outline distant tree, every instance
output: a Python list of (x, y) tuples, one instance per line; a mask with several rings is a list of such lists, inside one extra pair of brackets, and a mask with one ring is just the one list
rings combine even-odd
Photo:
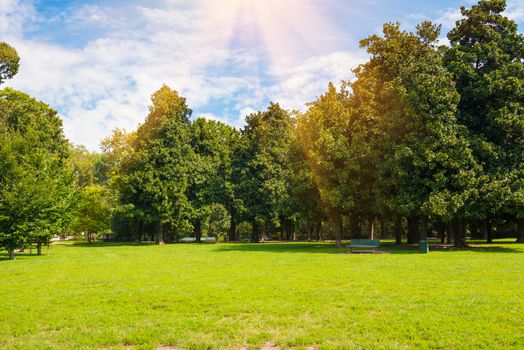
[(202, 230), (206, 233), (208, 237), (215, 237), (218, 239), (224, 238), (228, 232), (230, 228), (231, 221), (229, 213), (223, 205), (218, 203), (215, 203), (210, 206), (208, 210), (209, 214), (206, 218), (202, 225)]
[(0, 42), (0, 84), (2, 84), (5, 80), (13, 78), (17, 74), (19, 67), (19, 56), (15, 48), (4, 42)]
[(103, 156), (99, 153), (89, 151), (83, 145), (71, 146), (71, 154), (70, 161), (73, 168), (76, 185), (79, 187), (84, 187), (89, 185), (106, 183), (108, 176), (108, 170), (104, 164)]
[(99, 185), (90, 185), (80, 189), (75, 209), (74, 219), (71, 226), (74, 232), (78, 234), (83, 233), (90, 244), (97, 236), (97, 235), (110, 232), (112, 204), (110, 194), (107, 188)]

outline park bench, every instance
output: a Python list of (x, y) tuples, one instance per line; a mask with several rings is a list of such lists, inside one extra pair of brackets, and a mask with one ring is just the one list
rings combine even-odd
[(359, 239), (352, 239), (347, 247), (349, 248), (352, 253), (354, 248), (362, 252), (369, 250), (373, 251), (374, 252), (376, 248), (378, 248), (380, 244), (380, 240)]
[[(217, 241), (216, 237), (201, 237), (201, 240), (199, 240), (203, 243), (216, 243)], [(180, 239), (181, 244), (182, 243), (191, 243), (196, 242), (196, 237), (184, 237)]]

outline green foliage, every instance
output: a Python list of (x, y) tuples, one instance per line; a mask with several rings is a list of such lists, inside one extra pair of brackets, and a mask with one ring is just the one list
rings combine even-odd
[(109, 175), (109, 171), (105, 161), (105, 157), (101, 154), (88, 151), (85, 147), (80, 145), (81, 146), (72, 146), (70, 160), (74, 173), (76, 185), (78, 187), (83, 187), (95, 184), (102, 184), (107, 183)]
[(451, 76), (442, 65), (441, 57), (435, 49), (432, 41), (437, 37), (438, 27), (426, 23), (418, 27), (418, 35), (402, 32), (397, 24), (385, 24), (384, 37), (372, 36), (360, 42), (373, 57), (370, 61), (356, 70), (357, 80), (353, 85), (356, 103), (357, 114), (364, 115), (368, 113), (373, 122), (374, 136), (369, 142), (376, 153), (375, 160), (377, 166), (379, 193), (386, 201), (387, 209), (400, 215), (431, 218), (447, 221), (465, 211), (467, 201), (476, 199), (474, 188), (477, 168), (463, 130), (457, 124), (455, 115), (459, 98)]
[(56, 112), (46, 105), (31, 98), (26, 94), (10, 89), (0, 90), (0, 157), (1, 161), (0, 180), (0, 246), (11, 251), (31, 242), (45, 243), (55, 234), (59, 234), (65, 225), (64, 212), (67, 208), (70, 188), (72, 178), (67, 161), (69, 146), (63, 135), (61, 120), (56, 116)]
[(209, 206), (208, 211), (209, 213), (206, 218), (203, 225), (203, 232), (209, 237), (216, 237), (222, 241), (227, 234), (230, 228), (230, 224), (231, 218), (227, 210), (222, 204), (214, 203)]
[(16, 75), (18, 71), (19, 67), (19, 57), (17, 51), (13, 47), (8, 44), (4, 42), (0, 42), (0, 84), (2, 84), (5, 80), (10, 79)]
[(521, 178), (524, 170), (524, 116), (523, 112), (524, 90), (524, 36), (518, 32), (516, 23), (502, 15), (506, 5), (504, 0), (481, 1), (469, 9), (462, 7), (461, 12), (464, 17), (448, 35), (451, 46), (445, 53), (445, 65), (454, 77), (461, 97), (457, 116), (460, 123), (465, 127), (475, 158), (483, 168), (481, 179), (479, 200), (472, 204), (472, 210), (476, 215), (484, 218), (506, 212), (521, 215), (523, 208), (520, 204), (508, 206), (508, 198), (515, 198), (522, 189)]
[(192, 226), (190, 221), (193, 208), (186, 194), (191, 181), (192, 169), (196, 156), (191, 144), (191, 126), (189, 120), (191, 111), (186, 105), (185, 99), (179, 96), (177, 92), (164, 86), (153, 95), (149, 114), (146, 119), (145, 123), (141, 125), (132, 141), (132, 149), (122, 160), (115, 185), (118, 189), (121, 204), (132, 208), (135, 220), (157, 225), (156, 239), (159, 243), (163, 241), (163, 234), (166, 226), (180, 234), (190, 231)]
[(246, 117), (247, 126), (242, 130), (242, 138), (236, 161), (235, 176), (238, 182), (237, 191), (237, 197), (241, 199), (244, 210), (243, 215), (244, 219), (252, 221), (253, 227), (252, 241), (259, 241), (264, 230), (271, 232), (276, 225), (284, 219), (285, 209), (289, 194), (288, 182), (290, 177), (290, 169), (288, 163), (293, 122), (289, 114), (277, 104), (271, 103), (266, 112), (259, 112)]
[(111, 200), (111, 196), (107, 188), (97, 185), (90, 185), (80, 189), (74, 210), (75, 214), (71, 227), (72, 231), (77, 234), (85, 233), (89, 241), (97, 235), (110, 232), (111, 222), (111, 217), (113, 205)]

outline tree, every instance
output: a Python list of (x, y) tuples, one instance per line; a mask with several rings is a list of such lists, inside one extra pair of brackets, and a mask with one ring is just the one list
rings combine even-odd
[(77, 233), (84, 233), (89, 243), (90, 243), (95, 239), (97, 235), (110, 232), (111, 216), (112, 206), (110, 193), (107, 188), (99, 185), (90, 185), (80, 189), (75, 210), (75, 217), (72, 224), (73, 231)]
[(0, 42), (0, 84), (2, 84), (5, 80), (13, 78), (17, 74), (19, 67), (19, 57), (17, 51), (13, 47), (8, 44), (4, 42)]
[[(202, 225), (214, 211), (219, 203), (231, 213), (228, 217), (231, 221), (235, 220), (235, 203), (231, 180), (231, 168), (232, 148), (238, 138), (238, 131), (220, 122), (199, 118), (191, 124), (191, 143), (195, 156), (191, 169), (190, 181), (187, 191), (187, 196), (193, 209), (191, 215), (195, 238), (199, 242), (202, 235)], [(234, 221), (229, 224), (234, 226)]]
[(251, 240), (258, 243), (267, 231), (271, 231), (278, 224), (282, 225), (287, 218), (283, 216), (283, 207), (289, 195), (288, 190), (289, 169), (288, 162), (289, 147), (291, 139), (292, 121), (288, 113), (277, 104), (271, 103), (266, 111), (252, 114), (246, 117), (247, 126), (242, 130), (242, 139), (235, 163), (235, 176), (238, 182), (237, 197), (241, 198), (244, 209), (244, 218), (252, 223), (253, 230)]
[(77, 146), (71, 146), (71, 152), (70, 161), (73, 168), (75, 178), (76, 186), (80, 187), (84, 187), (89, 185), (106, 183), (109, 175), (102, 155), (98, 153), (89, 151), (82, 145)]
[(34, 241), (38, 246), (38, 252), (41, 253), (41, 245), (47, 243), (52, 236), (59, 233), (63, 224), (62, 216), (69, 196), (72, 177), (67, 162), (69, 145), (63, 134), (61, 120), (57, 117), (56, 112), (43, 103), (35, 100), (23, 93), (12, 89), (0, 90), (0, 157), (1, 161), (0, 180), (0, 246), (8, 249), (10, 258), (14, 258), (14, 250)]
[[(302, 221), (306, 234), (306, 239), (311, 240), (314, 232), (316, 233), (316, 238), (321, 240), (321, 229), (322, 223), (325, 219), (325, 214), (319, 191), (317, 185), (317, 181), (310, 165), (310, 160), (307, 153), (308, 145), (304, 143), (304, 139), (300, 132), (302, 130), (297, 123), (292, 133), (292, 140), (290, 145), (289, 160), (290, 171), (289, 190), (290, 195), (288, 203), (285, 204), (291, 214), (294, 212), (297, 217), (297, 221)], [(300, 123), (302, 117), (300, 114), (297, 118), (297, 122)]]
[(194, 211), (186, 195), (189, 184), (192, 164), (195, 160), (195, 155), (191, 143), (191, 133), (189, 117), (192, 111), (187, 107), (185, 99), (167, 86), (163, 87), (153, 94), (152, 101), (145, 123), (140, 126), (133, 141), (132, 150), (124, 159), (120, 167), (125, 170), (120, 172), (116, 185), (119, 190), (120, 204), (132, 209), (137, 222), (148, 223), (155, 227), (155, 241), (159, 244), (164, 243), (164, 235), (173, 230), (179, 233), (187, 232), (192, 229), (190, 214)]
[(336, 245), (340, 247), (343, 233), (343, 215), (356, 206), (356, 201), (353, 195), (356, 193), (352, 175), (355, 168), (351, 156), (351, 150), (349, 96), (349, 92), (343, 87), (339, 93), (333, 84), (329, 84), (328, 91), (314, 102), (309, 104), (309, 110), (303, 115), (299, 116), (297, 123), (297, 134), (308, 161), (323, 207), (328, 218), (335, 229), (336, 235)]
[[(398, 24), (384, 24), (384, 38), (374, 35), (360, 42), (372, 56), (371, 60), (356, 70), (357, 79), (353, 86), (357, 108), (376, 120), (376, 135), (370, 146), (378, 152), (377, 164), (379, 193), (393, 214), (408, 217), (408, 241), (415, 244), (426, 231), (418, 226), (427, 226), (428, 220), (446, 221), (466, 219), (469, 214), (467, 204), (475, 199), (476, 175), (479, 170), (473, 157), (464, 130), (457, 123), (455, 114), (459, 96), (455, 89), (451, 75), (444, 68), (440, 54), (434, 47), (440, 28), (427, 21), (418, 26), (416, 34), (401, 31)], [(461, 245), (463, 240), (456, 240)]]
[(471, 212), (475, 214), (476, 218), (486, 220), (485, 225), (490, 225), (490, 219), (507, 213), (517, 219), (522, 216), (522, 203), (519, 199), (522, 188), (522, 175), (524, 171), (524, 116), (523, 112), (524, 90), (524, 36), (518, 32), (517, 23), (501, 15), (507, 4), (502, 0), (483, 0), (469, 9), (461, 7), (463, 18), (457, 22), (455, 27), (448, 35), (451, 47), (445, 51), (444, 60), (447, 69), (453, 74), (460, 97), (458, 108), (458, 122), (466, 128), (468, 137), (475, 159), (483, 168), (479, 190), (478, 200), (471, 204)]

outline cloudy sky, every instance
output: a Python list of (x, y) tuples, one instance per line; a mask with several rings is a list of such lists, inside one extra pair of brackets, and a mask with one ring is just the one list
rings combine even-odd
[[(290, 109), (303, 109), (306, 102), (313, 100), (326, 88), (328, 82), (352, 79), (351, 69), (367, 58), (365, 52), (358, 47), (358, 41), (370, 34), (379, 32), (383, 22), (398, 21), (407, 29), (413, 29), (416, 23), (428, 19), (441, 23), (445, 33), (460, 18), (459, 5), (472, 5), (470, 0), (161, 0), (154, 1), (57, 0), (0, 0), (0, 41), (7, 41), (17, 49), (21, 57), (21, 69), (18, 75), (6, 84), (29, 93), (58, 110), (63, 119), (66, 136), (75, 143), (84, 145), (95, 151), (101, 139), (117, 127), (132, 130), (145, 118), (151, 94), (165, 84), (177, 90), (187, 99), (195, 117), (203, 116), (223, 121), (240, 128), (243, 124), (245, 114), (265, 108), (270, 101), (276, 101)], [(521, 32), (524, 25), (524, 0), (508, 0), (507, 15), (519, 23)]]

